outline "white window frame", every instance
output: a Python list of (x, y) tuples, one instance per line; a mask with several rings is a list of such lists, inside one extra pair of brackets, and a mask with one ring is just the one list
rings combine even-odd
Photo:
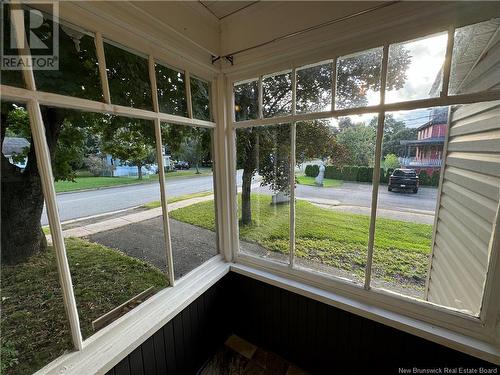
[[(155, 130), (156, 154), (160, 175), (159, 182), (167, 273), (169, 284), (168, 289), (173, 288), (175, 284), (166, 192), (167, 184), (165, 180), (163, 165), (161, 131), (161, 122), (194, 127), (200, 127), (215, 130), (217, 127), (216, 122), (196, 119), (192, 118), (192, 109), (189, 113), (189, 117), (185, 117), (163, 113), (159, 111), (155, 65), (156, 61), (165, 66), (160, 59), (150, 54), (145, 54), (131, 47), (122, 45), (104, 37), (98, 30), (85, 30), (86, 34), (94, 37), (104, 102), (102, 102), (37, 90), (33, 71), (31, 66), (22, 71), (25, 88), (14, 87), (0, 84), (1, 100), (25, 104), (28, 112), (37, 161), (57, 263), (57, 268), (62, 290), (64, 304), (68, 319), (73, 346), (78, 351), (84, 350), (87, 342), (92, 342), (93, 336), (84, 341), (81, 333), (78, 308), (76, 302), (57, 203), (50, 155), (45, 135), (45, 129), (40, 109), (42, 105), (88, 112), (104, 113), (153, 121)], [(106, 42), (145, 58), (148, 65), (149, 77), (152, 93), (153, 111), (113, 104), (108, 83), (104, 46)], [(216, 188), (220, 182), (219, 173), (215, 170), (220, 170), (217, 161), (218, 157), (214, 154), (214, 194), (216, 218), (217, 247), (218, 251), (223, 248), (217, 228), (222, 227), (219, 212), (221, 192)], [(189, 69), (173, 68), (185, 72), (186, 86), (186, 97), (188, 108), (192, 108), (192, 99), (190, 93)], [(209, 84), (210, 114), (215, 107), (215, 98), (211, 95), (213, 81), (197, 76), (195, 77)], [(220, 142), (213, 130), (213, 149), (217, 149)], [(57, 19), (58, 23), (79, 27), (63, 20)], [(23, 28), (13, 20), (13, 26), (17, 29)], [(25, 48), (23, 54), (30, 56), (29, 49)], [(11, 7), (20, 7), (20, 3), (12, 3)]]
[[(263, 118), (261, 114), (257, 120), (235, 121), (234, 114), (233, 86), (258, 75), (260, 83), (263, 77), (277, 74), (265, 67), (258, 70), (240, 71), (231, 75), (227, 86), (226, 105), (231, 113), (229, 126), (231, 155), (236, 158), (236, 145), (235, 138), (237, 129), (290, 123), (369, 113), (378, 113), (376, 146), (369, 234), (367, 262), (364, 287), (336, 276), (305, 269), (294, 265), (294, 244), (290, 244), (290, 258), (288, 264), (244, 254), (239, 251), (238, 211), (236, 189), (236, 166), (232, 163), (230, 173), (230, 185), (234, 187), (230, 196), (232, 213), (232, 238), (233, 260), (238, 264), (304, 283), (308, 285), (345, 296), (351, 297), (358, 301), (426, 322), (478, 340), (494, 343), (498, 342), (495, 314), (499, 312), (500, 271), (496, 265), (500, 264), (499, 235), (492, 241), (491, 255), (483, 297), (483, 301), (479, 316), (473, 316), (452, 308), (446, 307), (387, 290), (372, 287), (370, 283), (379, 181), (381, 150), (385, 113), (396, 111), (500, 100), (500, 90), (458, 95), (448, 95), (448, 84), (450, 79), (451, 61), (454, 40), (455, 26), (450, 25), (440, 32), (448, 32), (448, 37), (443, 74), (441, 94), (437, 97), (385, 104), (385, 81), (388, 59), (388, 51), (390, 44), (405, 42), (400, 40), (387, 41), (382, 45), (383, 51), (381, 79), (380, 104), (363, 107), (335, 110), (336, 59), (364, 51), (355, 51), (337, 56), (331, 56), (333, 72), (332, 93), (332, 110), (312, 113), (295, 113), (295, 104), (290, 115)], [(321, 62), (309, 61), (299, 67), (292, 65), (280, 66), (278, 73), (313, 66)], [(296, 80), (292, 79), (292, 98), (296, 97)], [(291, 233), (295, 221), (291, 214), (290, 221)], [(259, 113), (262, 114), (262, 101), (259, 100)], [(294, 232), (290, 234), (290, 242), (294, 241)], [(292, 198), (290, 211), (293, 212), (294, 203)], [(259, 97), (262, 97), (261, 85), (259, 85)], [(373, 46), (365, 49), (369, 50), (381, 46)], [(293, 139), (290, 149), (294, 150)], [(320, 61), (330, 60), (324, 58)]]

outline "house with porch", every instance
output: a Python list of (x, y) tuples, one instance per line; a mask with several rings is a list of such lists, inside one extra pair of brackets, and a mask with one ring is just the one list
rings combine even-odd
[(417, 128), (417, 140), (402, 140), (400, 144), (405, 146), (405, 156), (399, 159), (402, 168), (408, 168), (415, 169), (418, 173), (422, 170), (426, 171), (429, 176), (435, 171), (439, 171), (441, 167), (444, 143), (447, 130), (447, 108), (434, 108), (429, 115), (429, 120)]

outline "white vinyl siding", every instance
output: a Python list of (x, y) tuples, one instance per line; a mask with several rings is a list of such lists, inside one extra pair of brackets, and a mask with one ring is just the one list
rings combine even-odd
[(442, 187), (442, 192), (438, 209), (428, 288), (428, 300), (435, 303), (479, 314), (488, 265), (491, 239), (498, 212), (500, 191), (500, 101), (454, 107), (451, 112), (450, 127)]

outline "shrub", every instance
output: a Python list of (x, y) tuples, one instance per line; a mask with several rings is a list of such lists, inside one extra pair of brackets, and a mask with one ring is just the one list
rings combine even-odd
[(305, 175), (309, 177), (317, 177), (319, 173), (319, 166), (317, 165), (307, 165), (305, 169)]
[(359, 167), (355, 166), (344, 166), (342, 169), (342, 171), (343, 179), (349, 181), (357, 181), (358, 179), (358, 177)]
[(105, 176), (112, 176), (112, 171), (116, 168), (112, 165), (107, 164), (105, 160), (97, 155), (91, 155), (85, 158), (84, 162), (87, 167), (89, 171), (94, 177)]
[(340, 168), (336, 166), (327, 166), (325, 169), (325, 178), (329, 179), (333, 179), (342, 180), (343, 178), (342, 172), (341, 168)]
[(385, 167), (389, 169), (389, 168), (393, 169), (401, 167), (400, 166), (399, 160), (398, 158), (395, 154), (391, 153), (392, 154), (387, 154), (384, 159), (384, 163)]
[(429, 185), (430, 183), (430, 179), (427, 173), (427, 171), (423, 170), (422, 169), (419, 173), (419, 184), (422, 185)]
[(436, 186), (436, 188), (439, 184), (440, 175), (440, 171), (439, 170), (435, 170), (432, 175), (431, 178), (430, 185), (432, 186)]
[(388, 168), (385, 173), (384, 182), (387, 183), (389, 182), (389, 179), (394, 170), (393, 168)]
[(384, 168), (380, 168), (380, 183), (388, 183), (388, 175), (386, 174), (386, 170)]
[(373, 173), (373, 168), (371, 167), (362, 166), (358, 167), (358, 172), (357, 181), (362, 182), (370, 182), (372, 181)]

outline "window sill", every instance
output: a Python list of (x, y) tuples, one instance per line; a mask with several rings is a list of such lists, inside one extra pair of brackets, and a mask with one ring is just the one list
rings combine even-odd
[(84, 341), (83, 349), (63, 355), (40, 370), (35, 374), (102, 374), (113, 368), (117, 363), (151, 336), (187, 306), (229, 272), (231, 266), (219, 255), (209, 260), (177, 281), (174, 288), (167, 288), (159, 292), (131, 311)]
[[(251, 260), (239, 255), (237, 263), (231, 264), (231, 271), (250, 277), (324, 303), (389, 326), (482, 359), (500, 365), (500, 347), (490, 342), (457, 332), (451, 329), (442, 327), (410, 316), (402, 309), (398, 312), (366, 302), (352, 296), (348, 296), (343, 293), (326, 290), (322, 287), (313, 286), (311, 282), (301, 280), (290, 272), (285, 275), (281, 275), (275, 270), (264, 269), (270, 265), (260, 266), (256, 263), (262, 260)], [(289, 266), (281, 265), (275, 265), (275, 267), (290, 270)], [(473, 323), (479, 323), (478, 318), (464, 317), (468, 320), (477, 320)], [(374, 294), (377, 299), (378, 293)], [(358, 288), (365, 292), (363, 288)]]

